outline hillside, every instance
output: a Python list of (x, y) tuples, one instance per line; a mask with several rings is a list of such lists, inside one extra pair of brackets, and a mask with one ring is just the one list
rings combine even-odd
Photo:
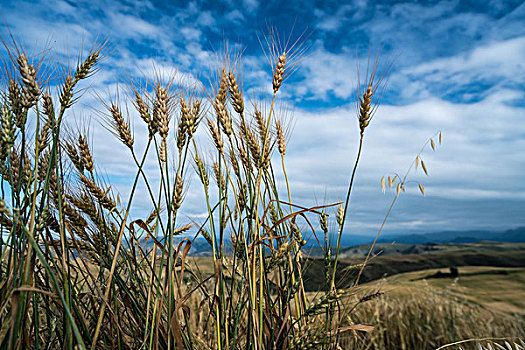
[[(425, 251), (425, 246), (413, 246), (409, 247), (403, 246), (389, 250), (390, 254), (375, 256), (370, 260), (360, 279), (361, 283), (376, 280), (383, 277), (392, 276), (400, 273), (438, 268), (447, 268), (453, 266), (483, 266), (506, 267), (525, 267), (525, 244), (491, 243), (456, 244), (434, 245), (434, 251)], [(339, 261), (336, 279), (340, 288), (346, 288), (352, 285), (357, 275), (357, 269), (350, 270), (349, 267), (363, 262), (366, 249), (362, 246), (350, 250), (350, 254), (346, 250), (347, 256), (357, 252), (361, 257), (344, 258)], [(309, 257), (305, 263), (305, 288), (312, 291), (321, 289), (324, 284), (324, 262), (322, 258)], [(419, 251), (424, 251), (417, 254), (412, 253), (406, 254), (392, 252), (397, 249)]]

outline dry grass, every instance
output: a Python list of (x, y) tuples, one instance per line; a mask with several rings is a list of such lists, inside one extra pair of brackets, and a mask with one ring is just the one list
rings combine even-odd
[[(375, 326), (374, 330), (366, 334), (356, 334), (346, 338), (348, 348), (363, 349), (434, 349), (444, 345), (466, 339), (495, 338), (505, 337), (519, 344), (519, 339), (525, 337), (525, 320), (522, 307), (524, 292), (523, 268), (507, 269), (508, 275), (495, 273), (499, 269), (488, 267), (460, 267), (460, 277), (456, 279), (446, 278), (421, 280), (420, 278), (431, 275), (439, 270), (427, 270), (396, 275), (383, 280), (368, 283), (356, 288), (356, 297), (346, 302), (351, 305), (357, 305), (359, 296), (370, 295), (378, 291), (384, 294), (380, 297), (365, 303), (360, 303), (347, 318), (348, 322), (357, 323), (368, 322)], [(463, 349), (479, 349), (479, 345), (475, 342), (461, 344)], [(493, 302), (500, 299), (500, 303)]]

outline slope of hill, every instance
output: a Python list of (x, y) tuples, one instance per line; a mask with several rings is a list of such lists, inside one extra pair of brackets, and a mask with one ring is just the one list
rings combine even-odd
[[(453, 266), (484, 266), (507, 267), (525, 267), (525, 244), (491, 243), (477, 243), (473, 244), (457, 244), (435, 245), (436, 250), (425, 252), (421, 254), (403, 254), (395, 253), (373, 257), (364, 270), (360, 279), (362, 283), (405, 272), (416, 271), (434, 268), (445, 268)], [(313, 291), (321, 289), (324, 285), (324, 259), (311, 257), (305, 261), (305, 288)], [(340, 288), (346, 288), (352, 285), (357, 275), (357, 270), (348, 268), (354, 265), (362, 263), (365, 249), (360, 249), (361, 257), (345, 258), (341, 259), (338, 265), (338, 270), (336, 274), (336, 279)]]

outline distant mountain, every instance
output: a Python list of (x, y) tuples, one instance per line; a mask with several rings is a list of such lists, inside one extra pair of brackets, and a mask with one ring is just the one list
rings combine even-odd
[[(445, 231), (423, 234), (391, 235), (381, 236), (376, 243), (393, 243), (409, 245), (425, 245), (429, 243), (474, 243), (482, 241), (507, 242), (525, 242), (525, 227), (518, 228), (500, 232), (494, 231), (475, 230), (465, 231)], [(362, 235), (346, 235), (342, 237), (341, 247), (353, 247), (363, 245), (370, 245), (373, 241), (374, 237)], [(192, 256), (211, 256), (212, 248), (205, 239), (199, 237), (193, 241), (191, 249), (189, 253)], [(308, 242), (305, 249), (311, 251), (311, 255), (316, 255), (319, 246), (314, 236), (308, 238)], [(231, 254), (232, 246), (230, 240), (224, 241), (224, 250), (225, 254)], [(141, 240), (141, 245), (145, 248), (153, 248), (153, 240)], [(175, 246), (185, 237), (176, 237)], [(337, 242), (333, 242), (334, 247)]]
[(378, 242), (383, 243), (389, 243), (393, 242), (405, 244), (424, 244), (433, 242), (438, 243), (445, 243), (449, 242), (456, 243), (473, 243), (481, 241), (510, 242), (525, 242), (525, 227), (521, 227), (501, 232), (480, 230), (460, 231), (444, 231), (432, 233), (422, 234), (394, 235), (379, 237)]

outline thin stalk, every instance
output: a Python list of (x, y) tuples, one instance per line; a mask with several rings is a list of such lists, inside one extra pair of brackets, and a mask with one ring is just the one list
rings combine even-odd
[(364, 134), (362, 131), (360, 135), (359, 146), (357, 156), (354, 165), (347, 194), (344, 209), (342, 221), (339, 228), (339, 232), (338, 236), (336, 252), (331, 283), (331, 289), (335, 289), (335, 278), (338, 260), (340, 249), (341, 240), (342, 236), (348, 208), (350, 200), (350, 197), (353, 186), (355, 176), (358, 165), (361, 155), (363, 143)]

